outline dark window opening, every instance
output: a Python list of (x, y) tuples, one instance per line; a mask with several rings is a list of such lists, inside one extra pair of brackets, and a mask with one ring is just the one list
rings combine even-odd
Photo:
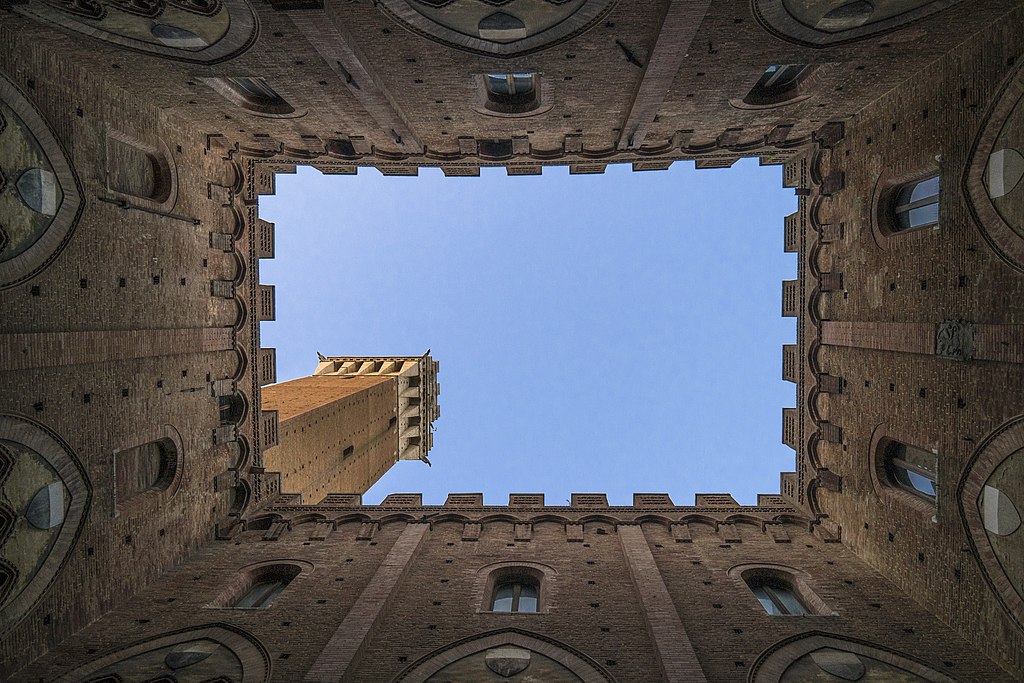
[(118, 452), (115, 457), (115, 473), (118, 498), (124, 500), (149, 491), (161, 491), (167, 489), (175, 477), (177, 466), (177, 448), (173, 441), (165, 438)]
[(757, 82), (744, 99), (745, 104), (756, 105), (772, 105), (784, 103), (800, 95), (800, 86), (813, 70), (813, 66), (804, 64), (791, 64), (787, 65), (769, 65)]
[(285, 115), (293, 113), (295, 109), (262, 77), (221, 77), (207, 81), (224, 96), (239, 106), (257, 113), (273, 115)]
[(520, 114), (529, 112), (537, 108), (540, 103), (539, 92), (540, 92), (538, 75), (531, 73), (492, 73), (484, 75), (484, 81), (487, 97), (486, 108), (492, 111), (508, 114)]
[(262, 567), (251, 573), (247, 587), (242, 591), (238, 597), (227, 602), (227, 606), (246, 609), (264, 609), (269, 608), (300, 571), (298, 566), (287, 564)]

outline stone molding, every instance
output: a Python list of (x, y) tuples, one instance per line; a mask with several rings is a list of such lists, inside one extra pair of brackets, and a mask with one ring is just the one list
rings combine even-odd
[(145, 639), (94, 660), (59, 679), (60, 683), (76, 683), (86, 679), (92, 674), (102, 669), (145, 652), (193, 640), (207, 639), (212, 640), (228, 648), (239, 659), (243, 670), (242, 683), (266, 683), (270, 681), (271, 667), (270, 657), (263, 645), (250, 633), (232, 625), (221, 623), (211, 623), (174, 631), (152, 638)]
[(1019, 627), (1024, 628), (1024, 597), (1015, 588), (1003, 569), (988, 537), (978, 504), (979, 499), (990, 476), (1002, 462), (1024, 448), (1024, 416), (1017, 416), (1002, 424), (984, 439), (965, 466), (956, 490), (959, 513), (970, 548), (981, 570), (982, 575), (999, 602)]
[(93, 491), (87, 475), (76, 455), (57, 435), (41, 424), (18, 415), (0, 414), (0, 439), (21, 444), (38, 454), (57, 472), (70, 498), (60, 530), (43, 563), (18, 595), (12, 598), (0, 612), (0, 633), (7, 632), (29, 612), (42, 597), (54, 579), (64, 566), (77, 542), (89, 513)]
[(393, 20), (404, 28), (425, 38), (455, 49), (483, 55), (510, 58), (524, 55), (553, 46), (584, 33), (604, 18), (616, 4), (618, 0), (589, 0), (578, 10), (553, 26), (536, 34), (506, 44), (466, 35), (433, 21), (413, 8), (409, 0), (379, 0), (378, 7)]
[(229, 11), (230, 24), (227, 33), (218, 41), (199, 51), (191, 51), (147, 42), (116, 34), (82, 21), (43, 2), (30, 2), (12, 5), (14, 11), (42, 22), (49, 23), (83, 34), (119, 47), (174, 60), (204, 64), (214, 64), (232, 59), (248, 49), (255, 43), (259, 33), (259, 23), (252, 9), (246, 0), (222, 0)]
[(486, 632), (454, 642), (415, 662), (393, 679), (393, 683), (422, 683), (449, 664), (482, 651), (505, 645), (521, 647), (541, 654), (557, 662), (574, 673), (585, 683), (613, 683), (615, 679), (596, 662), (577, 650), (543, 635), (513, 628)]
[(993, 250), (1003, 261), (1016, 270), (1024, 273), (1024, 237), (1010, 227), (992, 204), (983, 179), (997, 140), (1007, 119), (1015, 108), (1024, 105), (1024, 63), (1011, 73), (994, 97), (994, 103), (986, 115), (979, 134), (970, 151), (968, 163), (962, 181), (962, 189), (975, 224), (982, 236)]
[(954, 679), (935, 671), (923, 663), (890, 649), (853, 638), (816, 631), (809, 631), (780, 641), (766, 649), (752, 666), (747, 677), (748, 683), (776, 683), (781, 680), (787, 668), (801, 657), (821, 648), (830, 648), (867, 656), (903, 669), (933, 683), (954, 683)]
[[(45, 230), (33, 244), (20, 254), (0, 263), (0, 290), (14, 286), (30, 279), (46, 268), (54, 261), (71, 239), (85, 206), (83, 189), (80, 181), (63, 146), (36, 108), (14, 83), (0, 74), (0, 100), (10, 107), (35, 139), (53, 170), (63, 197), (56, 213)], [(31, 5), (17, 5), (21, 8)]]
[(785, 41), (809, 47), (829, 47), (867, 38), (881, 33), (890, 32), (912, 22), (922, 19), (955, 4), (961, 0), (926, 0), (918, 7), (889, 18), (837, 32), (828, 32), (810, 27), (793, 17), (786, 9), (784, 3), (774, 0), (752, 0), (752, 11), (757, 21), (770, 33)]

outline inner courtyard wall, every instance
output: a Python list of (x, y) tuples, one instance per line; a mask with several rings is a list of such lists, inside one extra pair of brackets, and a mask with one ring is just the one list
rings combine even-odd
[[(942, 58), (850, 119), (836, 144), (809, 152), (803, 164), (821, 179), (801, 200), (799, 217), (806, 229), (800, 246), (802, 271), (801, 357), (814, 357), (798, 387), (799, 410), (809, 425), (797, 447), (800, 468), (829, 472), (803, 500), (828, 517), (826, 523), (852, 551), (969, 639), (1019, 672), (1024, 668), (1024, 643), (1019, 625), (990, 588), (979, 563), (969, 555), (969, 533), (962, 520), (959, 485), (988, 436), (1023, 413), (1024, 313), (1018, 303), (1024, 293), (1023, 273), (1000, 257), (990, 246), (964, 192), (978, 138), (1008, 82), (1020, 72), (1021, 45), (1009, 37), (1024, 27), (1018, 14)], [(937, 173), (942, 187), (939, 228), (887, 235), (884, 188)], [(893, 439), (938, 454), (937, 504), (921, 505), (885, 480), (881, 438)], [(975, 324), (976, 357), (965, 361), (936, 356), (936, 329), (942, 322), (965, 320)], [(983, 346), (982, 333), (996, 340), (995, 348)], [(842, 383), (826, 387), (822, 374)], [(841, 325), (853, 326), (844, 337)]]

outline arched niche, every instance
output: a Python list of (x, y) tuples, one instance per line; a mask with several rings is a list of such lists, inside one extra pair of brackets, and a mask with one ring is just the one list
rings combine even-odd
[(1024, 627), (1024, 554), (1024, 526), (1021, 521), (1024, 514), (1024, 416), (1019, 416), (1001, 426), (986, 438), (972, 456), (959, 483), (957, 494), (961, 518), (983, 575), (1000, 602), (1018, 624)]
[(17, 13), (101, 40), (117, 46), (172, 59), (206, 64), (220, 62), (235, 57), (254, 43), (258, 33), (258, 22), (246, 0), (135, 0), (131, 3), (106, 0), (54, 0), (50, 2), (36, 1), (20, 4), (13, 8)]
[(78, 538), (82, 523), (87, 515), (91, 493), (84, 470), (68, 446), (42, 425), (15, 415), (0, 415), (0, 489), (7, 504), (3, 513), (5, 530), (0, 549), (0, 633), (5, 632), (22, 619), (41, 597), (65, 563)]
[(858, 681), (862, 683), (915, 683), (919, 682), (954, 683), (953, 679), (908, 656), (875, 644), (819, 632), (808, 632), (778, 642), (763, 652), (751, 668), (748, 679), (752, 683), (832, 683), (836, 681)]
[(823, 47), (860, 39), (894, 30), (904, 25), (931, 15), (955, 4), (962, 0), (752, 0), (752, 7), (756, 18), (767, 30), (784, 40), (808, 46)]
[(110, 130), (107, 134), (104, 159), (107, 190), (114, 196), (160, 211), (172, 211), (177, 198), (177, 174), (172, 155), (162, 141), (153, 146), (119, 131)]
[(0, 76), (0, 215), (3, 219), (0, 223), (0, 289), (16, 285), (34, 276), (53, 261), (69, 240), (83, 208), (82, 191), (79, 182), (61, 145), (37, 111), (13, 83)]
[(410, 31), (453, 48), (480, 54), (509, 58), (543, 49), (581, 34), (599, 22), (616, 4), (616, 0), (509, 0), (500, 4), (487, 0), (380, 0), (378, 6), (395, 21)]
[(395, 683), (438, 683), (451, 680), (470, 680), (482, 683), (489, 681), (505, 681), (520, 674), (551, 683), (575, 683), (597, 681), (614, 681), (613, 677), (595, 661), (568, 646), (539, 634), (515, 629), (503, 629), (479, 634), (447, 645), (415, 662), (394, 679)]
[(126, 446), (115, 451), (112, 456), (115, 485), (115, 506), (118, 513), (138, 508), (161, 504), (175, 494), (179, 489), (184, 472), (185, 454), (184, 446), (180, 433), (171, 425), (162, 425), (154, 429), (135, 434)]
[(61, 683), (96, 681), (140, 680), (138, 672), (145, 672), (146, 680), (228, 680), (238, 683), (264, 683), (270, 680), (270, 661), (266, 650), (254, 636), (238, 628), (225, 624), (208, 624), (162, 635), (139, 642), (94, 660), (59, 679)]
[(1024, 68), (1018, 67), (1003, 85), (986, 117), (982, 130), (972, 149), (969, 163), (964, 178), (964, 189), (979, 230), (992, 248), (1004, 261), (1019, 271), (1024, 271), (1024, 173)]

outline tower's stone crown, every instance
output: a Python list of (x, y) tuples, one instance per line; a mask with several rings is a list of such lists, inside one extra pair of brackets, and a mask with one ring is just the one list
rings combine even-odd
[(398, 434), (398, 451), (400, 459), (427, 461), (427, 456), (433, 444), (432, 435), (433, 424), (440, 415), (438, 399), (440, 392), (437, 378), (439, 363), (431, 358), (429, 351), (421, 356), (364, 357), (354, 356), (339, 356), (325, 357), (321, 355), (314, 376), (332, 375), (349, 377), (368, 376), (392, 376), (397, 378), (398, 386), (397, 396)]

